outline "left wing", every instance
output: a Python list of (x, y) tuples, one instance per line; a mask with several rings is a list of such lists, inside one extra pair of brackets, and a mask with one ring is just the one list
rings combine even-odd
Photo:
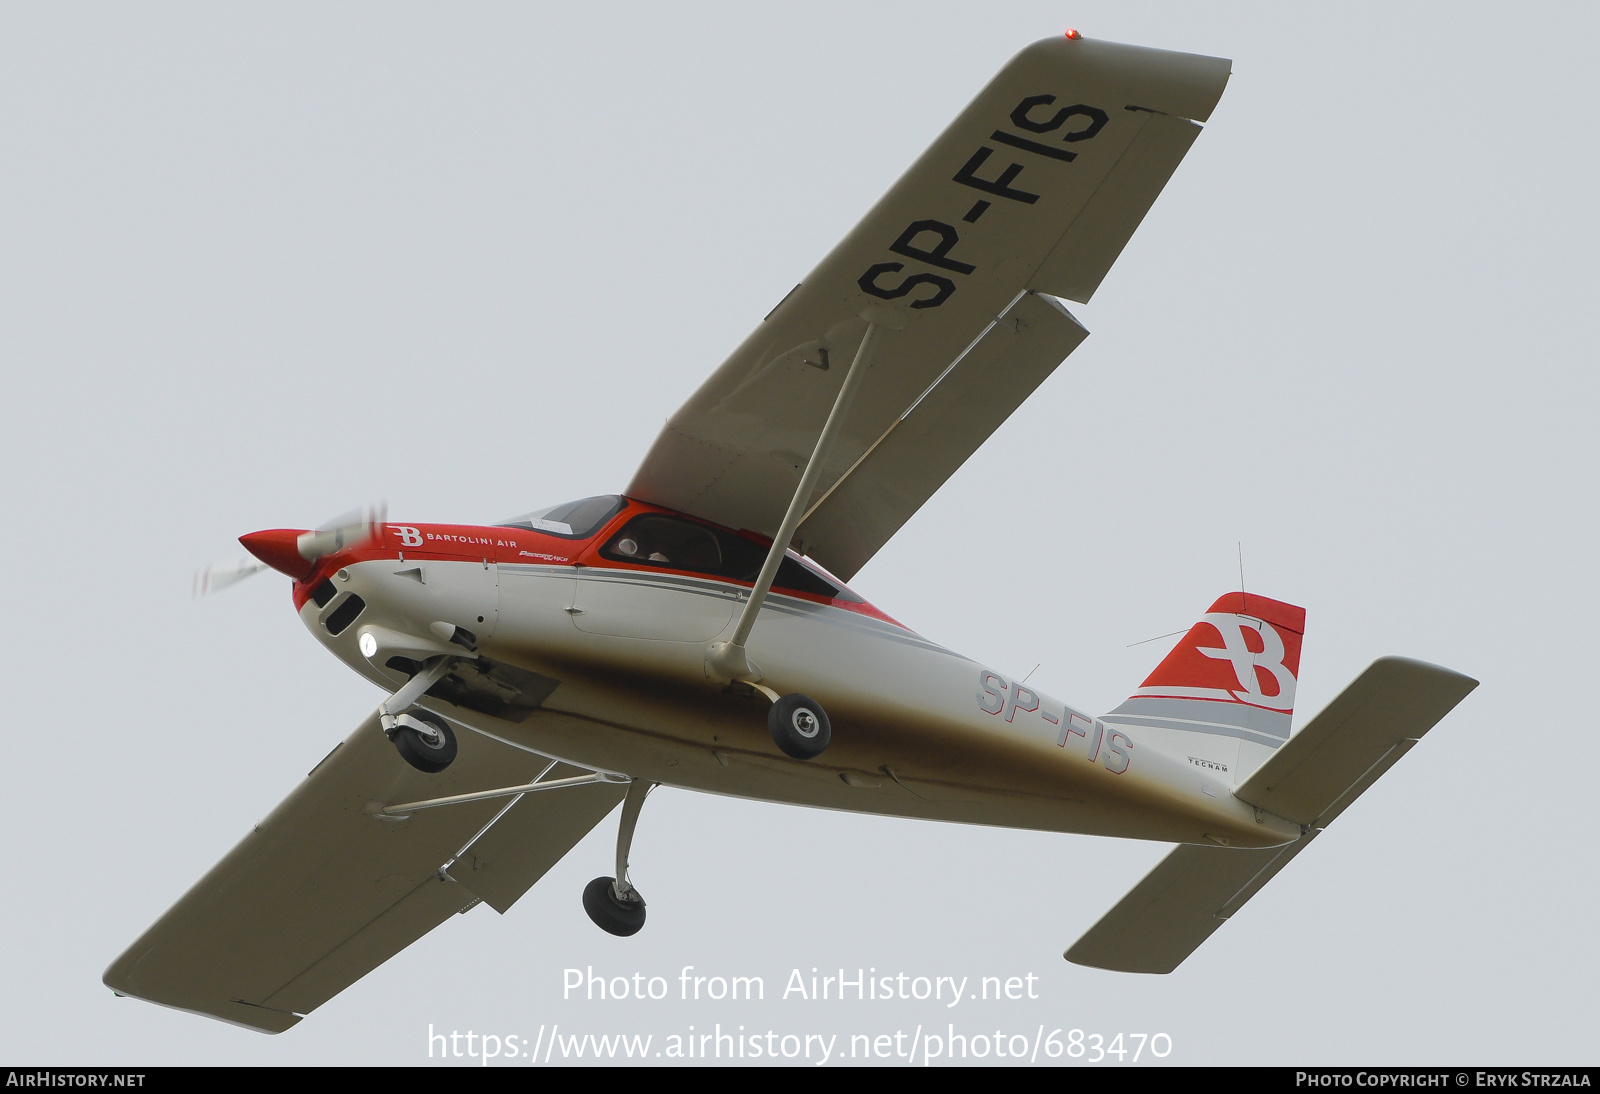
[[(537, 777), (550, 761), (472, 732), (460, 732), (458, 758), (442, 773), (427, 776), (406, 765), (386, 739), (374, 714), (308, 775), (301, 785), (108, 968), (103, 981), (117, 992), (269, 1032), (280, 1032), (451, 916), (484, 901), (502, 913), (620, 801), (626, 788), (605, 783), (525, 795), (508, 810), (506, 797), (418, 811), (403, 820), (374, 817), (374, 807), (525, 783)], [(559, 764), (544, 777), (551, 780), (583, 773)]]
[[(869, 321), (886, 330), (824, 466), (798, 544), (821, 564), (847, 580), (1087, 334), (1063, 308), (1035, 293), (1087, 301), (1190, 146), (1221, 94), (1230, 68), (1229, 61), (1087, 40), (1054, 38), (1027, 47), (1007, 65), (832, 252), (766, 319), (666, 424), (626, 493), (733, 528), (775, 535)], [(939, 415), (912, 409), (944, 392)], [(826, 149), (807, 156), (827, 163)]]

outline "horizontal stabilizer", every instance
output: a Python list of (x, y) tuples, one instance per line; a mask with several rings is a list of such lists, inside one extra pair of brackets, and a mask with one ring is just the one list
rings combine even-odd
[(1234, 792), (1239, 799), (1304, 826), (1324, 827), (1477, 686), (1478, 681), (1438, 666), (1405, 658), (1389, 657), (1377, 660)]
[(1075, 964), (1127, 972), (1170, 973), (1315, 837), (1315, 832), (1282, 847), (1243, 849), (1180, 844), (1064, 955)]
[(1403, 658), (1383, 658), (1373, 664), (1234, 792), (1239, 799), (1302, 825), (1306, 833), (1296, 842), (1273, 848), (1247, 849), (1186, 845), (1177, 847), (1064, 955), (1074, 963), (1117, 971), (1170, 973), (1310, 842), (1321, 830), (1478, 685), (1475, 680), (1440, 667)]

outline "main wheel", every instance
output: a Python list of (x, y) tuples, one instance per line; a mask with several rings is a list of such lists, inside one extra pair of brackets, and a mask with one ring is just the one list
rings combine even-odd
[(646, 914), (646, 903), (635, 891), (631, 894), (633, 899), (619, 900), (616, 895), (613, 877), (606, 876), (594, 879), (584, 889), (582, 901), (586, 913), (597, 926), (611, 934), (624, 937), (637, 933), (644, 925)]
[(779, 699), (768, 712), (769, 731), (777, 747), (788, 756), (803, 760), (814, 758), (826, 750), (831, 738), (831, 727), (822, 706), (803, 694), (793, 693)]
[(430, 727), (432, 734), (425, 734), (407, 725), (402, 725), (396, 729), (391, 739), (403, 759), (414, 768), (427, 773), (438, 773), (450, 766), (457, 754), (457, 741), (447, 722), (438, 716), (425, 711), (411, 711), (410, 716)]

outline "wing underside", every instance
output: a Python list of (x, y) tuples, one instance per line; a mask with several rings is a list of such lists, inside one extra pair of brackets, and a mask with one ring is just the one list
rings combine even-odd
[(443, 773), (426, 776), (404, 764), (373, 718), (369, 718), (105, 972), (105, 983), (119, 993), (278, 1033), (444, 921), (484, 901), (502, 913), (621, 800), (624, 788), (605, 783), (418, 811), (402, 820), (374, 816), (382, 806), (492, 788), (584, 773), (541, 757), (475, 733), (461, 733), (458, 759)]
[[(1190, 146), (1223, 90), (1230, 70), (1226, 60), (1063, 38), (1035, 43), (1009, 63), (851, 232), (669, 420), (628, 488), (628, 495), (736, 528), (774, 535), (869, 321), (886, 330), (826, 464), (797, 545), (820, 563), (847, 580), (1087, 334), (1051, 296), (1087, 301)], [(953, 436), (940, 429), (908, 430), (914, 408), (942, 402)]]

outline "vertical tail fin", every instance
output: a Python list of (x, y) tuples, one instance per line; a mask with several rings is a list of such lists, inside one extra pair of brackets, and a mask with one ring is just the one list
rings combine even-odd
[(1256, 595), (1237, 592), (1220, 597), (1126, 702), (1102, 718), (1106, 722), (1136, 728), (1138, 737), (1199, 766), (1217, 770), (1236, 784), (1288, 739), (1305, 621), (1305, 609)]

